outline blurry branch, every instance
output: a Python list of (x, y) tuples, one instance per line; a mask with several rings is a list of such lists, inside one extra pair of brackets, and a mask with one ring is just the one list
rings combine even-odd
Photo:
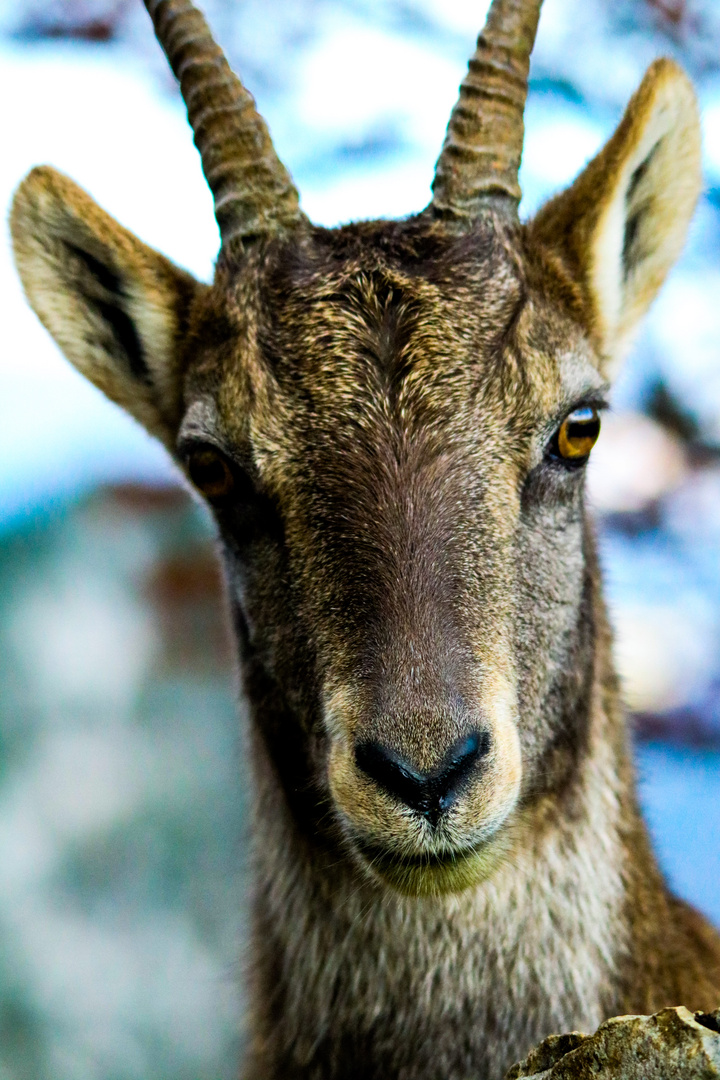
[(675, 0), (675, 2), (669, 2), (669, 0), (646, 0), (648, 6), (655, 9), (663, 20), (674, 26), (680, 27), (687, 22), (688, 10), (685, 0)]
[(655, 37), (658, 45), (658, 51), (669, 50), (678, 58), (696, 79), (720, 70), (720, 4), (715, 0), (603, 0), (611, 22), (620, 33), (635, 31)]
[(71, 39), (99, 43), (111, 41), (118, 36), (135, 0), (27, 0), (23, 5), (17, 5), (18, 11), (13, 28), (16, 36), (26, 39)]
[(647, 414), (676, 436), (684, 443), (690, 445), (700, 442), (700, 433), (697, 421), (677, 399), (664, 380), (658, 378), (652, 390), (646, 409)]

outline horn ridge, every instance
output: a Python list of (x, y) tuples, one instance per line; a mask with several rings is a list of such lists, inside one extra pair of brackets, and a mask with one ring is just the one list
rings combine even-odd
[(214, 40), (204, 16), (189, 0), (144, 0), (159, 42), (179, 83), (205, 176), (213, 194), (223, 249), (236, 247), (240, 250), (256, 237), (293, 229), (306, 220), (300, 209), (298, 193), (288, 172), (276, 155), (267, 126), (257, 111), (254, 99), (231, 69), (222, 51)]
[(479, 36), (475, 52), (469, 61), (468, 72), (460, 87), (459, 99), (451, 115), (445, 142), (436, 166), (431, 207), (437, 215), (460, 219), (474, 219), (489, 205), (494, 205), (515, 217), (521, 194), (518, 179), (524, 132), (523, 116), (527, 93), (530, 57), (536, 34), (542, 0), (493, 0), (483, 32)]

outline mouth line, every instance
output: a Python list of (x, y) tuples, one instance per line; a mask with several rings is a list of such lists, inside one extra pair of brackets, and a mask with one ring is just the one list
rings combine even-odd
[(494, 874), (510, 855), (514, 843), (513, 830), (501, 829), (495, 831), (489, 836), (466, 846), (439, 853), (407, 854), (354, 837), (354, 847), (369, 872), (399, 892), (409, 896), (427, 897), (459, 892), (478, 885)]
[(385, 869), (430, 871), (434, 869), (451, 869), (474, 857), (484, 845), (480, 844), (467, 847), (443, 854), (428, 852), (416, 855), (410, 855), (394, 852), (382, 847), (363, 842), (357, 842), (358, 849), (371, 866), (373, 868), (381, 871)]

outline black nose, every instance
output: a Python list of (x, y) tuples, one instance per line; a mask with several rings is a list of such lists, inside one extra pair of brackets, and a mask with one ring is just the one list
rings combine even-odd
[(389, 794), (424, 816), (434, 826), (455, 802), (460, 792), (467, 784), (476, 765), (489, 751), (490, 737), (487, 731), (475, 731), (457, 742), (448, 752), (438, 768), (426, 773), (419, 772), (396, 752), (374, 741), (357, 744), (355, 755), (356, 765)]

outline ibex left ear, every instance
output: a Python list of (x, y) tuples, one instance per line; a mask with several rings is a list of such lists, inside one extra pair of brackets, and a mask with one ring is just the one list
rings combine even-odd
[(659, 59), (650, 67), (614, 135), (568, 189), (548, 202), (529, 226), (531, 237), (558, 253), (582, 289), (595, 342), (608, 369), (625, 354), (639, 321), (656, 294), (682, 248), (701, 186), (701, 142), (698, 110), (693, 88), (685, 74), (669, 59)]
[(72, 181), (49, 167), (34, 168), (16, 191), (10, 218), (15, 260), (28, 300), (67, 358), (111, 399), (124, 408), (173, 450), (181, 412), (183, 347), (192, 303), (206, 288), (118, 224)]

